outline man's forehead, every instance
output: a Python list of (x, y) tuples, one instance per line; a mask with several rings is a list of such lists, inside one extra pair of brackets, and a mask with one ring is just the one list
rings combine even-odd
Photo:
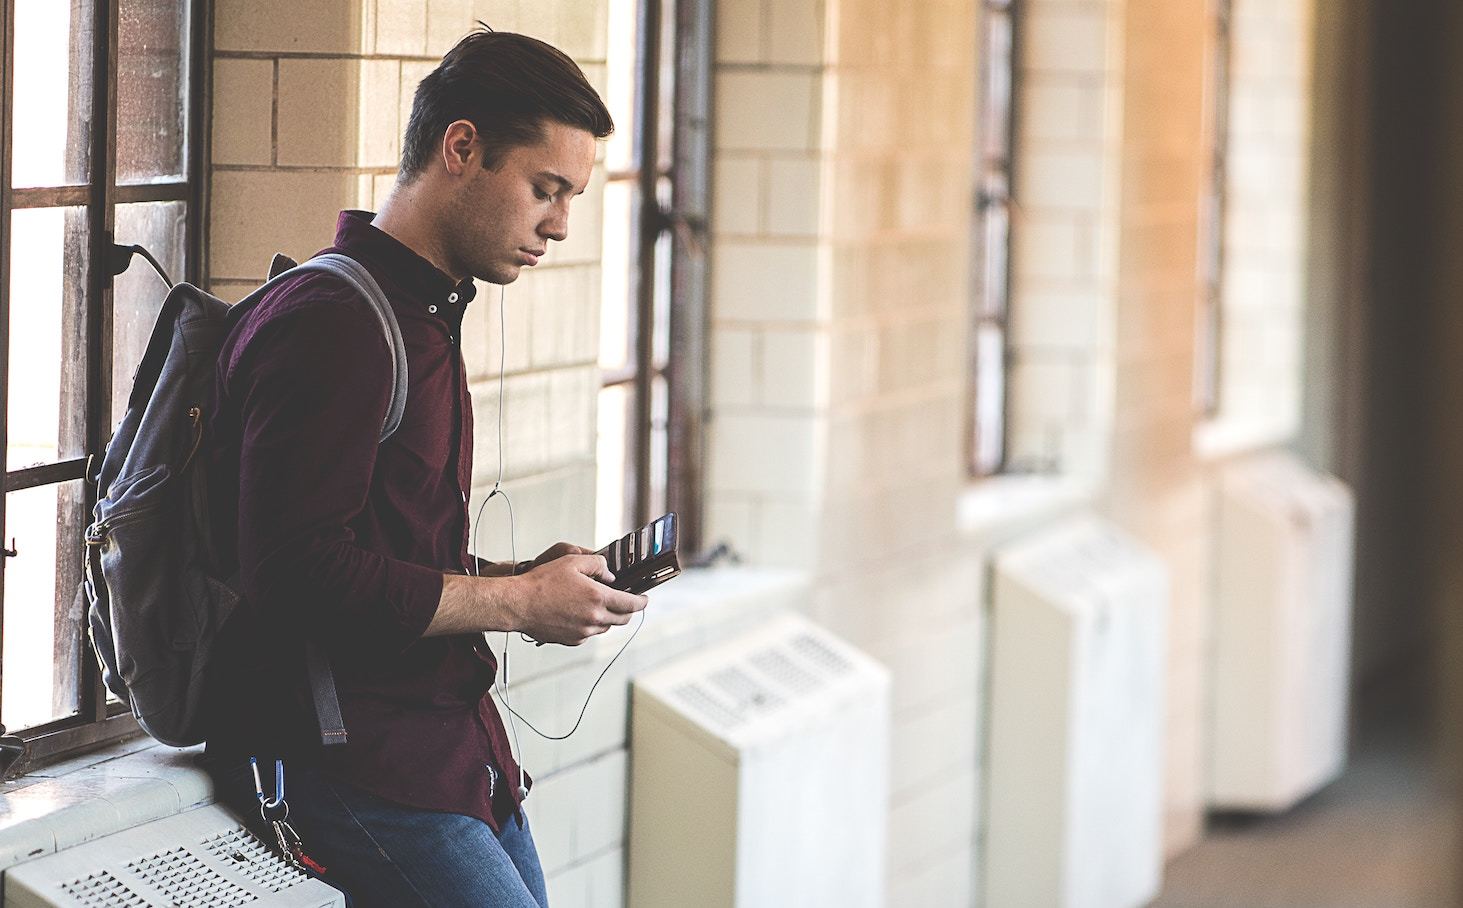
[(532, 176), (546, 179), (578, 192), (583, 192), (590, 176), (596, 152), (596, 139), (586, 130), (550, 121), (545, 126), (541, 141), (515, 149), (512, 153)]

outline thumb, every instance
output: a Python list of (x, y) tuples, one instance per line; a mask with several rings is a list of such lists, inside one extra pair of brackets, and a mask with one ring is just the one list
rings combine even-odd
[(584, 574), (605, 583), (609, 583), (614, 580), (614, 574), (609, 571), (605, 558), (599, 554), (589, 553), (575, 556), (574, 557), (575, 568)]

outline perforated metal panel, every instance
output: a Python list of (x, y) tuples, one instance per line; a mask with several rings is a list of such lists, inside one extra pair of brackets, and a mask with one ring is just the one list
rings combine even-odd
[(240, 824), (231, 830), (206, 839), (202, 844), (209, 853), (230, 862), (230, 866), (237, 870), (254, 883), (270, 892), (278, 892), (304, 881), (307, 877), (303, 872), (276, 857), (266, 845)]
[(802, 633), (750, 651), (740, 661), (709, 672), (704, 676), (683, 683), (674, 688), (671, 695), (683, 709), (715, 730), (729, 732), (751, 721), (774, 716), (784, 708), (831, 685), (854, 671), (854, 664), (813, 634)]
[(61, 883), (61, 890), (79, 905), (89, 908), (129, 908), (149, 905), (146, 900), (106, 870), (83, 878)]
[(345, 905), (342, 894), (287, 864), (221, 807), (205, 807), (137, 827), (9, 869), (5, 875), (5, 905), (9, 908), (58, 905), (67, 908), (124, 908), (151, 906), (170, 908), (220, 908), (239, 905), (261, 908)]

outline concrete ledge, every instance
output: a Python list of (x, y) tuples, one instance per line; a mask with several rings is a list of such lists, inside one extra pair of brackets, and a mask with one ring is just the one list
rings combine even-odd
[(177, 749), (144, 738), (106, 748), (9, 782), (0, 789), (0, 870), (147, 822), (213, 802), (212, 782), (195, 763), (203, 747)]
[(965, 538), (977, 541), (999, 541), (1014, 529), (1018, 530), (1072, 512), (1091, 503), (1095, 493), (1095, 486), (1077, 478), (1059, 475), (1002, 474), (977, 481), (966, 488), (957, 502), (957, 528)]

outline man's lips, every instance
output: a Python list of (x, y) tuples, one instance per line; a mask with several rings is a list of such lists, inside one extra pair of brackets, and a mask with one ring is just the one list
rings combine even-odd
[(536, 265), (544, 253), (544, 250), (539, 250), (519, 249), (521, 263), (530, 267)]

